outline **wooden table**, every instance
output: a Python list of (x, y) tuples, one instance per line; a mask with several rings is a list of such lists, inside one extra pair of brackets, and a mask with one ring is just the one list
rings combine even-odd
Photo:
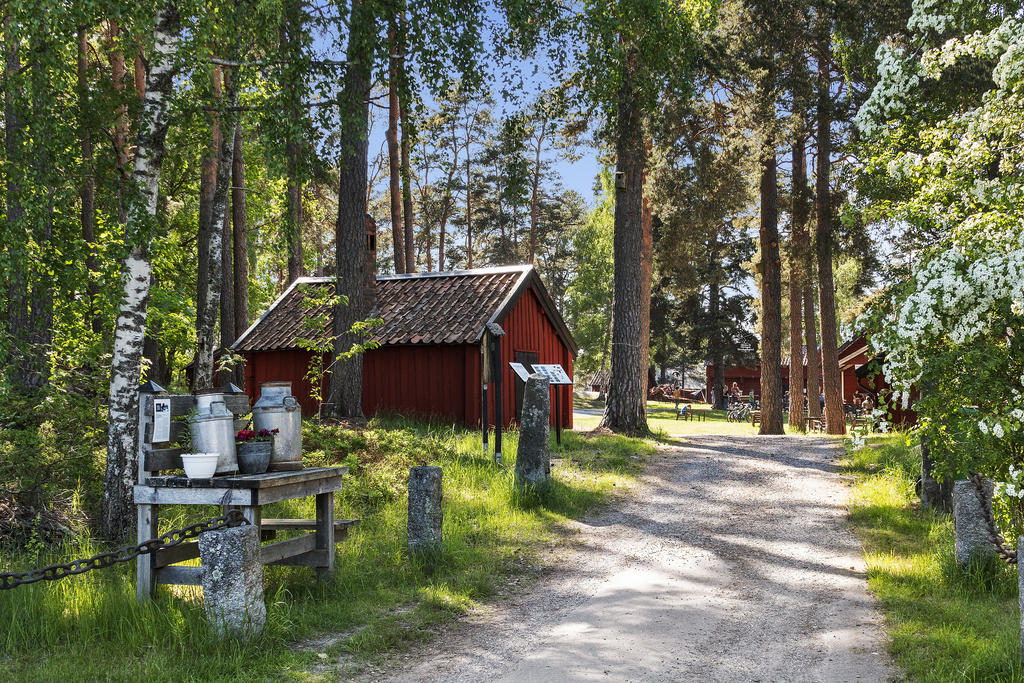
[[(255, 475), (230, 475), (204, 479), (190, 479), (182, 475), (150, 476), (133, 488), (138, 515), (138, 542), (158, 536), (159, 505), (205, 505), (239, 509), (244, 517), (259, 529), (261, 540), (273, 538), (279, 530), (312, 530), (307, 534), (261, 546), (261, 562), (265, 565), (289, 565), (315, 567), (319, 580), (330, 580), (333, 575), (335, 534), (343, 536), (356, 520), (334, 520), (334, 492), (342, 489), (342, 478), (348, 469), (344, 467), (325, 467)], [(152, 597), (156, 584), (197, 585), (201, 584), (201, 566), (173, 566), (179, 562), (199, 557), (198, 542), (193, 541), (138, 557), (137, 563), (137, 597), (141, 601)], [(316, 519), (262, 519), (262, 505), (307, 496), (316, 496)]]

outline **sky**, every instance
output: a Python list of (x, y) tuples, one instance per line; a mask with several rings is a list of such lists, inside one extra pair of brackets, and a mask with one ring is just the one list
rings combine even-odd
[[(494, 114), (496, 118), (511, 112), (543, 90), (551, 87), (562, 75), (555, 72), (543, 55), (533, 59), (518, 61), (512, 64), (501, 64), (492, 55), (486, 54), (483, 64), (485, 72), (484, 85), (496, 103)], [(582, 145), (575, 149), (580, 158), (573, 160), (563, 158), (549, 149), (544, 155), (560, 178), (565, 189), (576, 191), (590, 207), (595, 203), (595, 180), (600, 170), (596, 149)], [(387, 110), (376, 106), (373, 116), (374, 121), (369, 135), (369, 154), (371, 162), (384, 145), (387, 122)], [(339, 41), (337, 35), (320, 34), (313, 37), (313, 49), (328, 59), (344, 60), (344, 40)], [(490, 33), (503, 22), (494, 7), (488, 9), (489, 21), (485, 22), (485, 43), (493, 43), (501, 38)], [(429, 92), (423, 92), (419, 95), (429, 109), (432, 99)], [(503, 90), (512, 91), (509, 97), (503, 96)], [(333, 97), (331, 93), (321, 93), (322, 96)], [(385, 174), (382, 182), (388, 182)]]

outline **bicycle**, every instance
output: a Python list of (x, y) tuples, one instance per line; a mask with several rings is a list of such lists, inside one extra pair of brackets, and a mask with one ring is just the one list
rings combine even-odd
[(732, 422), (743, 422), (749, 419), (751, 411), (750, 404), (745, 402), (737, 402), (734, 406), (730, 407), (727, 414), (727, 421)]

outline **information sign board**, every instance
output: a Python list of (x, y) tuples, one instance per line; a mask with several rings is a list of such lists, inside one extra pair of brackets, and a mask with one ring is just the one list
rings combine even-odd
[(560, 364), (533, 364), (534, 371), (547, 377), (551, 385), (572, 385), (573, 383), (571, 379)]
[(171, 400), (168, 398), (155, 398), (153, 402), (154, 414), (154, 420), (153, 433), (151, 443), (160, 443), (170, 441), (171, 407)]
[(511, 362), (508, 364), (521, 380), (525, 382), (528, 378), (531, 373), (522, 363), (515, 362)]

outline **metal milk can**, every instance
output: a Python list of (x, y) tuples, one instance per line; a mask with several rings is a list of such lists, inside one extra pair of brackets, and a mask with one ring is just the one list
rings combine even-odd
[(207, 393), (196, 395), (196, 414), (191, 418), (190, 427), (194, 452), (218, 453), (216, 475), (236, 473), (238, 469), (235, 447), (234, 415), (226, 408), (225, 397), (223, 393)]
[(279, 430), (275, 436), (269, 471), (285, 471), (302, 469), (301, 447), (302, 433), (302, 416), (300, 404), (291, 393), (291, 383), (282, 381), (261, 383), (261, 396), (252, 408), (253, 424), (254, 430)]

